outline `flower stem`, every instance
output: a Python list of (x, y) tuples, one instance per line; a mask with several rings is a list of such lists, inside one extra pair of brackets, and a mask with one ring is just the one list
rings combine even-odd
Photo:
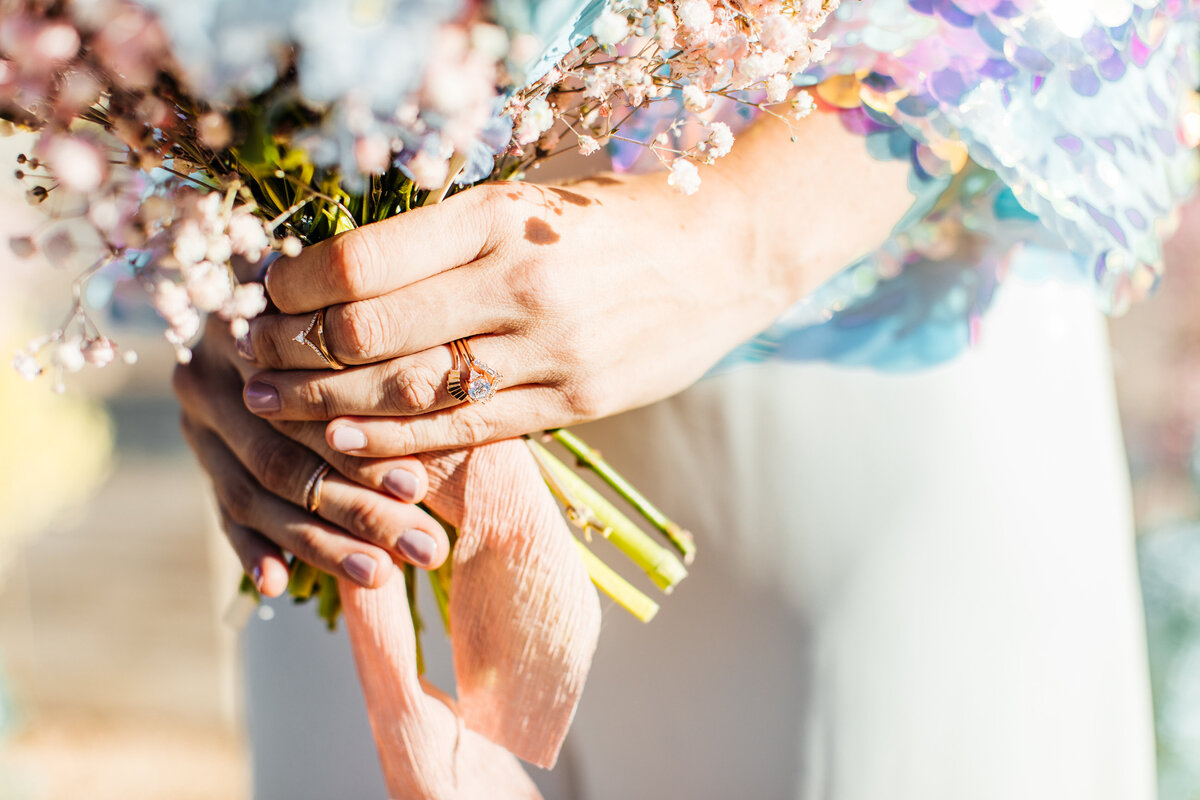
[(407, 596), (414, 631), (415, 649), (418, 675), (423, 675), (425, 671), (425, 664), (421, 639), (424, 629), (424, 625), (419, 613), (417, 604), (416, 569), (412, 564), (405, 564), (403, 570)]
[(337, 627), (337, 621), (342, 609), (339, 587), (336, 579), (328, 573), (321, 571), (318, 575), (318, 615), (325, 620), (327, 626), (330, 631), (335, 631)]
[(288, 590), (290, 595), (300, 601), (308, 600), (313, 595), (318, 579), (318, 570), (311, 565), (296, 558), (292, 559)]
[(608, 539), (648, 574), (651, 579), (667, 594), (688, 574), (686, 568), (674, 554), (643, 531), (573, 470), (532, 439), (527, 438), (526, 442), (532, 451), (552, 492), (567, 506), (568, 519), (586, 531), (594, 531)]
[(575, 540), (589, 577), (597, 587), (639, 620), (645, 623), (653, 619), (659, 609), (658, 604), (633, 586), (609, 567), (576, 538)]
[(691, 564), (695, 556), (696, 548), (692, 534), (671, 520), (639, 492), (604, 460), (599, 453), (569, 431), (560, 428), (546, 432), (574, 455), (580, 464), (589, 468), (633, 507), (658, 530), (662, 532), (683, 557), (685, 564)]

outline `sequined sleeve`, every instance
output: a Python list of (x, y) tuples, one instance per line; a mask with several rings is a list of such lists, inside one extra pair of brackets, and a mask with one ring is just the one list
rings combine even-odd
[(1096, 283), (1103, 308), (1118, 311), (1153, 288), (1161, 271), (1163, 238), (1174, 228), (1177, 208), (1196, 182), (1200, 112), (1196, 105), (1198, 30), (1195, 0), (1141, 1), (1113, 0), (845, 0), (827, 26), (833, 46), (829, 58), (808, 76), (824, 106), (833, 108), (883, 156), (910, 158), (915, 179), (943, 192), (937, 202), (904, 222), (881, 251), (851, 266), (726, 362), (785, 357), (904, 369), (942, 361), (960, 352), (979, 332), (998, 280), (1012, 271), (1070, 274)]

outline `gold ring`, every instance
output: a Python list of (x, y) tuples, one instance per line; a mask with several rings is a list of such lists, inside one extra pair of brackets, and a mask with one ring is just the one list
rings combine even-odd
[(321, 499), (321, 490), (324, 479), (331, 468), (327, 462), (322, 461), (321, 463), (309, 478), (304, 489), (304, 505), (308, 512), (314, 514), (318, 511)]
[(466, 339), (458, 339), (449, 344), (453, 360), (451, 369), (447, 376), (447, 390), (452, 397), (460, 402), (488, 402), (495, 394), (496, 388), (503, 375), (475, 358)]
[(319, 356), (331, 369), (338, 370), (345, 369), (346, 365), (337, 360), (330, 351), (325, 341), (323, 328), (327, 308), (323, 308), (315, 312), (306, 329), (295, 336), (292, 340), (300, 344), (304, 344)]

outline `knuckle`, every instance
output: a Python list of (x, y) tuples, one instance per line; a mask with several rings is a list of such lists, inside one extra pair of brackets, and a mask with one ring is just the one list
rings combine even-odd
[(297, 398), (300, 406), (297, 410), (315, 418), (324, 419), (329, 419), (336, 415), (333, 411), (331, 398), (322, 383), (316, 380), (310, 380), (302, 383), (297, 387)]
[(250, 448), (251, 471), (261, 484), (272, 492), (285, 497), (294, 497), (298, 490), (295, 484), (299, 459), (295, 449), (287, 439), (273, 437), (265, 437)]
[(422, 413), (431, 409), (436, 402), (441, 382), (441, 376), (428, 369), (415, 367), (401, 371), (396, 375), (393, 391), (394, 403), (397, 413), (406, 414)]
[(227, 475), (221, 483), (218, 492), (221, 505), (226, 509), (232, 519), (240, 523), (246, 524), (250, 523), (254, 512), (258, 489), (249, 481), (239, 480)]
[[(270, 324), (263, 324), (256, 327), (252, 334), (253, 347), (256, 363), (274, 366), (283, 366), (286, 362), (284, 357), (285, 351), (281, 344), (280, 335), (287, 335), (280, 322), (285, 318), (281, 317), (277, 320), (272, 320)], [(300, 330), (304, 329), (301, 325)]]
[(452, 433), (456, 443), (470, 445), (481, 444), (491, 440), (494, 436), (496, 431), (496, 424), (488, 417), (473, 408), (464, 408), (461, 413), (454, 415), (452, 425)]
[(379, 503), (371, 496), (363, 492), (360, 497), (356, 497), (344, 511), (346, 524), (349, 531), (359, 537), (369, 541), (382, 542), (389, 528)]
[(358, 232), (349, 232), (329, 241), (329, 268), (326, 272), (334, 290), (347, 297), (354, 298), (363, 298), (368, 296), (373, 284), (373, 273), (377, 268), (378, 252), (371, 236)]
[(305, 524), (294, 527), (289, 533), (289, 537), (285, 547), (303, 562), (320, 567), (324, 560), (321, 556), (324, 551), (324, 532), (317, 526), (313, 524)]
[(375, 304), (358, 302), (340, 306), (334, 315), (327, 316), (326, 323), (330, 344), (336, 355), (342, 356), (350, 360), (366, 362), (383, 353), (385, 344), (388, 340), (389, 326)]
[(608, 415), (608, 394), (599, 381), (593, 378), (588, 378), (578, 382), (569, 384), (561, 390), (564, 402), (569, 414), (577, 420), (594, 420)]

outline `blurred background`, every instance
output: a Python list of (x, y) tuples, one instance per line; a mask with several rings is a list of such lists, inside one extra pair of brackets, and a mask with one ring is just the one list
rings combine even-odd
[[(72, 272), (7, 257), (7, 239), (35, 219), (11, 181), (0, 180), (0, 275), (4, 289), (0, 299), (0, 460), (0, 800), (248, 799), (248, 768), (240, 731), (236, 630), (224, 621), (240, 571), (217, 529), (205, 481), (182, 442), (170, 385), (173, 353), (136, 309), (108, 333), (141, 355), (137, 364), (73, 375), (67, 395), (54, 395), (45, 381), (29, 385), (8, 367), (9, 356), (32, 336), (58, 324), (31, 314), (66, 306)], [(1187, 208), (1180, 234), (1173, 240), (1164, 291), (1112, 324), (1113, 358), (1134, 486), (1158, 736), (1161, 799), (1200, 800), (1200, 442), (1196, 435), (1200, 397), (1200, 201)], [(0, 167), (6, 170), (22, 146), (20, 138), (0, 139)]]

